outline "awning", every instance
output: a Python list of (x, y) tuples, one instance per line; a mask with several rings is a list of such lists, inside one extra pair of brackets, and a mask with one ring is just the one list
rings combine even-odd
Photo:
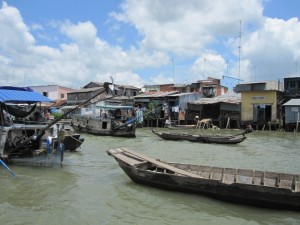
[(48, 98), (37, 92), (32, 91), (32, 89), (28, 88), (22, 88), (5, 86), (4, 87), (0, 87), (0, 102), (9, 103), (27, 103), (46, 102), (53, 102), (52, 100)]
[(133, 106), (125, 106), (111, 105), (105, 105), (101, 106), (96, 106), (96, 108), (105, 109), (111, 110), (122, 109), (133, 109)]

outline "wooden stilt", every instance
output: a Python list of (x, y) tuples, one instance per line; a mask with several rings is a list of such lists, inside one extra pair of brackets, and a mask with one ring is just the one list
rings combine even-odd
[(230, 128), (230, 117), (228, 117), (226, 127), (226, 129)]
[(299, 122), (300, 122), (299, 119), (300, 121), (299, 116), (299, 112), (297, 113), (297, 117), (296, 130), (294, 131), (298, 132)]

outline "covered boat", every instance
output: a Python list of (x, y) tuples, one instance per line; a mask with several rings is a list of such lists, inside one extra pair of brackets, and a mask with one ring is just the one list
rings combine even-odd
[(135, 117), (129, 117), (126, 112), (127, 116), (124, 115), (126, 114), (121, 111), (128, 111), (134, 108), (131, 106), (112, 106), (114, 105), (108, 106), (101, 106), (101, 111), (100, 115), (76, 115), (76, 114), (72, 116), (71, 125), (75, 131), (87, 133), (97, 135), (109, 136), (128, 137), (136, 137), (135, 133), (136, 129), (134, 122), (138, 119)]
[(177, 141), (184, 140), (194, 142), (210, 143), (225, 144), (237, 144), (244, 141), (246, 138), (245, 134), (252, 132), (252, 128), (247, 128), (246, 130), (241, 133), (238, 134), (225, 136), (226, 135), (209, 135), (191, 134), (181, 133), (165, 132), (161, 132), (154, 130), (152, 130), (153, 133), (159, 137), (166, 140), (170, 140)]
[[(43, 102), (51, 102), (51, 100), (27, 87), (15, 87), (5, 86), (0, 88), (0, 123), (1, 121), (0, 130), (0, 160), (7, 163), (13, 162), (43, 165), (51, 165), (57, 162), (61, 163), (63, 160), (63, 150), (61, 143), (62, 143), (64, 134), (60, 132), (60, 136), (53, 138), (51, 143), (47, 141), (48, 137), (52, 136), (51, 129), (45, 129), (47, 126), (46, 121), (42, 121), (40, 116), (41, 112), (37, 108), (37, 104)], [(33, 115), (33, 120), (26, 120), (30, 115)]]
[[(36, 111), (36, 104), (43, 102), (51, 102), (50, 99), (27, 87), (26, 88), (5, 86), (6, 87), (0, 87), (0, 140), (0, 162), (4, 164), (13, 162), (38, 165), (52, 165), (57, 162), (62, 163), (65, 149), (65, 143), (70, 150), (72, 150), (82, 144), (82, 140), (78, 143), (72, 142), (77, 134), (68, 134), (62, 125), (61, 129), (57, 127), (58, 122), (78, 108), (88, 104), (94, 99), (103, 93), (111, 91), (110, 87), (114, 87), (114, 84), (105, 82), (103, 86), (104, 88), (77, 106), (64, 113), (59, 117), (49, 122), (42, 119), (40, 111)], [(30, 116), (32, 114), (35, 121), (27, 120), (26, 117)], [(72, 141), (64, 143), (66, 137), (70, 137)], [(13, 121), (10, 121), (9, 114), (15, 117)]]
[(148, 157), (123, 147), (118, 149), (111, 149), (106, 152), (115, 158), (119, 165), (128, 176), (136, 183), (174, 191), (181, 191), (191, 193), (197, 193), (228, 201), (251, 205), (265, 207), (300, 210), (300, 174), (294, 174), (242, 169), (205, 166), (176, 163), (170, 163)]

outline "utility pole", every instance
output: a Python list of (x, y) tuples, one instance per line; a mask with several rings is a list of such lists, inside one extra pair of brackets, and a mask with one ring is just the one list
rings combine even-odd
[(238, 46), (239, 50), (239, 67), (238, 80), (238, 84), (240, 81), (240, 70), (241, 64), (240, 66), (241, 56), (241, 39), (242, 35), (241, 28), (241, 19), (240, 21), (240, 25), (239, 40), (239, 48)]
[(174, 62), (172, 57), (172, 63), (173, 77), (173, 84), (175, 84), (174, 73)]
[(204, 58), (204, 62), (203, 73), (203, 79), (205, 79), (205, 76), (204, 78), (205, 74), (205, 68), (206, 62), (206, 58)]

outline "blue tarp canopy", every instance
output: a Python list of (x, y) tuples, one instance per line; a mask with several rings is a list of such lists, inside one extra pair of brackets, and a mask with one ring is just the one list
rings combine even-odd
[(23, 87), (17, 87), (4, 86), (0, 87), (0, 102), (7, 103), (27, 103), (46, 102), (53, 102), (52, 100), (48, 98), (37, 92), (35, 92), (30, 88), (26, 87), (22, 88)]

